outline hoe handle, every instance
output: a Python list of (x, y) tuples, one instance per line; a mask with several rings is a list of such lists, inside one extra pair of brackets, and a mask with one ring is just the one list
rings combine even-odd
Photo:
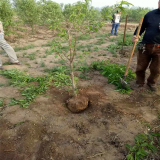
[[(132, 52), (128, 61), (128, 62), (124, 76), (125, 78), (127, 76), (130, 65), (132, 59), (135, 49), (137, 42), (134, 42), (133, 49), (132, 47)], [(144, 18), (141, 18), (137, 32), (136, 37), (138, 37), (140, 32), (140, 31), (143, 21)]]
[(126, 16), (125, 27), (124, 32), (123, 41), (122, 50), (124, 45), (125, 39), (126, 29), (127, 27), (128, 15)]

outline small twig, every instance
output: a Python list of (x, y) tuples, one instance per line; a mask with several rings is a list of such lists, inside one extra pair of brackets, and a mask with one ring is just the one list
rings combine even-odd
[(6, 150), (3, 152), (15, 152), (17, 150)]
[(157, 100), (158, 99), (154, 100), (152, 104), (149, 106), (152, 107), (155, 103), (157, 101), (159, 100)]
[(61, 59), (65, 61), (65, 60), (60, 54), (59, 52), (58, 55), (59, 55)]
[(99, 156), (100, 156), (106, 153), (107, 152), (101, 152), (103, 153), (99, 153), (89, 157), (86, 158), (89, 159)]

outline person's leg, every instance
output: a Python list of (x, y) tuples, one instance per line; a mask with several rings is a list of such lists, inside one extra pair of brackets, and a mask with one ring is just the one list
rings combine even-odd
[(3, 70), (1, 58), (0, 61), (0, 70)]
[(115, 27), (115, 31), (114, 35), (117, 35), (117, 31), (119, 27), (119, 23), (117, 23)]
[(6, 41), (7, 40), (0, 40), (0, 47), (2, 47), (8, 55), (10, 60), (10, 62), (14, 64), (14, 63), (17, 64), (20, 62), (18, 60), (16, 54), (14, 50)]
[(155, 86), (156, 83), (160, 74), (160, 54), (154, 54), (152, 55), (152, 59), (149, 69), (150, 67), (150, 75), (148, 79), (147, 78), (147, 82), (148, 86), (153, 87), (151, 86)]
[(145, 72), (151, 60), (151, 56), (149, 54), (148, 55), (146, 51), (146, 53), (142, 53), (142, 50), (139, 50), (137, 57), (137, 61), (136, 76), (136, 84), (141, 85), (143, 86), (145, 82)]
[(112, 36), (115, 28), (115, 23), (113, 23), (112, 26), (111, 34)]

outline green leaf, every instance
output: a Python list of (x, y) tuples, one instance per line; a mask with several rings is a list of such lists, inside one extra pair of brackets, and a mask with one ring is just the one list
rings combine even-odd
[(134, 160), (134, 156), (133, 158), (132, 154), (128, 154), (130, 155), (127, 155), (127, 160)]

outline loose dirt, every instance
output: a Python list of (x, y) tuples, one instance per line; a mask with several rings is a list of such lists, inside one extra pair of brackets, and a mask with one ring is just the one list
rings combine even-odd
[[(149, 124), (154, 127), (159, 125), (158, 113), (160, 113), (160, 91), (153, 93), (146, 87), (144, 91), (139, 91), (135, 90), (129, 95), (124, 94), (124, 95), (115, 90), (116, 87), (107, 83), (107, 78), (102, 76), (99, 72), (95, 71), (87, 75), (91, 78), (89, 79), (80, 79), (78, 83), (79, 93), (86, 97), (88, 97), (90, 102), (88, 108), (79, 114), (74, 114), (67, 109), (66, 102), (71, 96), (65, 89), (59, 89), (53, 86), (49, 88), (44, 95), (39, 95), (34, 102), (30, 104), (29, 109), (21, 108), (17, 105), (13, 106), (6, 106), (0, 109), (0, 160), (124, 160), (126, 156), (127, 152), (125, 145), (127, 144), (134, 145), (134, 137), (139, 133), (143, 133), (148, 131), (146, 124)], [(4, 65), (4, 69), (15, 68), (25, 71), (34, 76), (45, 75), (44, 68), (51, 68), (54, 66), (61, 66), (61, 63), (56, 63), (58, 60), (52, 55), (42, 58), (49, 47), (42, 47), (42, 45), (53, 39), (53, 33), (43, 28), (39, 28), (38, 33), (32, 36), (27, 32), (28, 34), (20, 32), (21, 35), (26, 35), (22, 38), (17, 38), (15, 37), (10, 40), (12, 46), (25, 46), (31, 44), (35, 45), (35, 48), (16, 52), (23, 66)], [(9, 80), (1, 75), (0, 76), (0, 83), (4, 84), (0, 88), (0, 97), (4, 98), (5, 104), (8, 104), (10, 98), (17, 98), (21, 97), (18, 88), (9, 86)], [(114, 58), (110, 52), (102, 50), (104, 51), (94, 51), (91, 53), (94, 58), (86, 58), (88, 65), (93, 61), (102, 60), (110, 60), (119, 64), (127, 64), (128, 57), (122, 57), (119, 55)], [(31, 60), (23, 55), (26, 51), (27, 55), (37, 51), (35, 59)], [(101, 33), (109, 33), (112, 25), (110, 25), (102, 29)], [(134, 71), (136, 66), (136, 56), (134, 56), (131, 67)], [(131, 25), (130, 23), (128, 30), (134, 31), (137, 24)], [(96, 42), (96, 39), (88, 41), (89, 40), (81, 41), (84, 44)], [(4, 55), (0, 55), (3, 61), (3, 63), (8, 61), (8, 57)], [(101, 46), (105, 47), (112, 43), (106, 39), (106, 43)], [(118, 32), (123, 32), (123, 26), (122, 24)], [(44, 61), (45, 67), (41, 67), (42, 60)], [(131, 82), (131, 86), (134, 86), (135, 81)], [(99, 56), (99, 54), (104, 54), (105, 52), (106, 56)], [(76, 72), (76, 76), (80, 73)]]

